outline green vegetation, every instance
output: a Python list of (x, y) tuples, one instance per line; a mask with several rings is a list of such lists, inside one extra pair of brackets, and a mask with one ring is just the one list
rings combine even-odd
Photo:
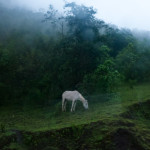
[(0, 94), (3, 98), (0, 102), (1, 105), (11, 105), (15, 104), (22, 105), (42, 105), (50, 103), (53, 104), (53, 100), (60, 99), (62, 92), (68, 89), (73, 90), (75, 89), (86, 95), (111, 92), (119, 85), (124, 82), (128, 82), (130, 84), (140, 83), (149, 81), (150, 70), (148, 69), (150, 66), (149, 60), (150, 56), (150, 50), (149, 46), (141, 45), (144, 43), (138, 40), (133, 36), (131, 31), (123, 29), (118, 29), (100, 20), (95, 17), (96, 11), (94, 8), (77, 5), (74, 3), (68, 3), (64, 6), (67, 10), (63, 17), (51, 5), (49, 10), (45, 15), (41, 12), (35, 13), (25, 10), (11, 9), (7, 9), (1, 6), (1, 10), (0, 19), (3, 20), (0, 24), (0, 31), (1, 35), (0, 40)]
[[(101, 149), (127, 149), (125, 148), (134, 149), (150, 149), (149, 141), (150, 139), (149, 135), (150, 131), (149, 123), (150, 113), (150, 100), (146, 100), (150, 98), (149, 91), (150, 86), (147, 83), (142, 85), (136, 85), (131, 89), (129, 86), (120, 88), (119, 87), (118, 92), (113, 95), (94, 95), (89, 97), (89, 110), (84, 110), (80, 102), (77, 105), (77, 111), (73, 113), (70, 112), (70, 107), (68, 107), (67, 112), (61, 112), (61, 104), (53, 105), (53, 108), (45, 106), (43, 107), (10, 107), (8, 110), (8, 107), (2, 107), (1, 110), (0, 120), (1, 120), (0, 124), (5, 126), (5, 132), (3, 133), (1, 132), (2, 145), (6, 142), (7, 147), (14, 147), (17, 149), (43, 149), (47, 146), (47, 149), (61, 149), (62, 144), (65, 149), (92, 149), (96, 148)], [(21, 138), (20, 141), (16, 138)], [(123, 147), (121, 147), (123, 143)]]
[[(150, 86), (149, 84), (150, 80), (150, 46), (144, 42), (150, 40), (148, 37), (143, 37), (147, 40), (138, 39), (130, 30), (124, 29), (119, 29), (100, 20), (95, 17), (96, 11), (93, 7), (88, 7), (71, 3), (66, 3), (64, 7), (66, 10), (62, 16), (61, 14), (51, 6), (45, 15), (41, 12), (34, 13), (26, 10), (8, 9), (0, 5), (0, 41), (0, 149), (11, 149), (23, 150), (27, 149), (48, 150), (54, 150), (63, 149), (67, 150), (78, 149), (126, 150), (146, 150), (150, 149), (150, 129), (149, 125), (150, 113), (150, 96), (149, 92)], [(89, 105), (89, 109), (85, 110), (80, 102), (77, 103), (76, 112), (70, 113), (70, 102), (67, 106), (67, 112), (61, 112), (61, 94), (66, 90), (78, 90), (88, 99)]]
[(118, 92), (111, 95), (107, 95), (105, 94), (89, 96), (88, 98), (89, 102), (89, 109), (85, 111), (82, 105), (80, 101), (79, 103), (78, 101), (76, 111), (77, 112), (71, 113), (70, 112), (71, 103), (68, 103), (67, 108), (67, 112), (62, 112), (61, 109), (61, 98), (59, 103), (52, 106), (9, 106), (11, 107), (5, 106), (1, 107), (0, 124), (4, 126), (5, 124), (5, 128), (10, 129), (17, 129), (31, 131), (45, 131), (51, 129), (57, 129), (67, 127), (94, 122), (100, 120), (109, 120), (110, 118), (110, 121), (117, 117), (119, 117), (121, 113), (125, 113), (128, 108), (129, 107), (137, 103), (142, 103), (149, 99), (150, 97), (149, 91), (150, 87), (147, 83), (143, 85), (137, 85), (132, 89), (129, 87), (124, 87), (120, 88)]

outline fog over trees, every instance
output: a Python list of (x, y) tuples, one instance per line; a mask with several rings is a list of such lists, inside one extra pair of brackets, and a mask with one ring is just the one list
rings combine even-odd
[(92, 94), (109, 92), (113, 92), (117, 86), (126, 82), (130, 84), (142, 82), (146, 82), (150, 80), (150, 61), (149, 63), (150, 55), (150, 32), (135, 31), (131, 31), (127, 29), (119, 29), (115, 26), (109, 25), (106, 22), (95, 17), (96, 11), (93, 7), (88, 7), (74, 3), (67, 3), (64, 5), (66, 12), (63, 14), (57, 11), (51, 4), (47, 12), (35, 12), (25, 9), (14, 8), (10, 9), (1, 4), (0, 7), (0, 84), (0, 95), (4, 98), (0, 102), (2, 104), (42, 104), (57, 102), (57, 99), (61, 97), (61, 93), (66, 90), (78, 90), (86, 94)]

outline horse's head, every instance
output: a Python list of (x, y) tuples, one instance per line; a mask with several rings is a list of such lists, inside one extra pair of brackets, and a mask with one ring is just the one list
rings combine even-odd
[(86, 99), (83, 103), (84, 108), (87, 109), (88, 109), (88, 101)]

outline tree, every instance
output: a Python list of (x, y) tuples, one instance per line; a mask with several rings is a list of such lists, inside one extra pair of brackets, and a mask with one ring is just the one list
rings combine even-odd
[(106, 59), (104, 63), (99, 65), (93, 73), (85, 75), (83, 82), (83, 89), (84, 89), (89, 93), (95, 93), (104, 92), (108, 92), (108, 93), (113, 91), (118, 84), (119, 84), (121, 77), (120, 73), (115, 69), (115, 65), (113, 60), (110, 58), (108, 59)]
[(136, 61), (137, 63), (138, 57), (139, 57), (134, 45), (131, 43), (129, 43), (127, 47), (122, 50), (117, 56), (116, 61), (117, 67), (120, 73), (124, 75), (126, 80), (133, 79), (135, 79), (137, 75), (137, 71), (135, 67), (136, 65)]
[(65, 19), (64, 15), (60, 14), (57, 9), (56, 11), (52, 5), (51, 6), (50, 4), (49, 9), (45, 15), (44, 14), (45, 20), (44, 18), (43, 22), (49, 21), (52, 25), (54, 29), (58, 29), (61, 35), (61, 39), (62, 38), (64, 37), (65, 27), (64, 28), (65, 24)]
[(122, 51), (123, 48), (128, 46), (129, 43), (134, 43), (135, 41), (135, 39), (132, 34), (131, 31), (123, 29), (118, 29), (116, 26), (115, 28), (108, 25), (108, 27), (106, 29), (105, 34), (101, 36), (101, 41), (106, 45), (111, 48), (111, 53), (110, 53), (112, 57), (116, 57), (120, 51)]
[(77, 4), (73, 2), (71, 3), (67, 3), (65, 6), (65, 8), (69, 8), (69, 9), (66, 14), (66, 21), (68, 25), (69, 29), (69, 31), (71, 34), (72, 35), (79, 40), (94, 40), (96, 36), (97, 36), (99, 32), (98, 33), (98, 28), (104, 25), (104, 22), (95, 18), (96, 10), (92, 7), (87, 7), (83, 5), (77, 5)]

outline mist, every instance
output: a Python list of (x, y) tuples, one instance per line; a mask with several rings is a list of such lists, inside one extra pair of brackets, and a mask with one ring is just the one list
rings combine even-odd
[[(97, 13), (98, 12), (96, 16), (100, 19), (101, 19), (110, 24), (114, 24), (120, 28), (126, 28), (144, 30), (150, 30), (150, 22), (146, 20), (148, 19), (146, 18), (150, 18), (149, 13), (149, 5), (150, 5), (148, 0), (144, 0), (142, 1), (138, 0), (128, 1), (130, 0), (125, 1), (113, 0), (115, 1), (104, 0), (106, 1), (102, 0), (98, 1), (99, 0), (86, 0), (88, 1), (80, 0), (76, 0), (74, 1), (78, 4), (83, 4), (87, 6), (92, 6), (97, 9)], [(48, 7), (50, 4), (60, 11), (64, 11), (63, 10), (64, 1), (62, 0), (57, 1), (47, 0), (41, 1), (43, 0), (1, 0), (1, 3), (5, 5), (7, 7), (12, 8), (16, 7), (30, 9), (34, 11), (45, 10), (45, 12), (48, 8)], [(68, 2), (71, 2), (71, 0), (68, 0)]]
[(56, 6), (55, 7), (56, 9), (61, 10), (63, 9), (64, 1), (62, 0), (59, 1), (59, 4), (57, 1), (47, 0), (41, 1), (43, 0), (1, 0), (0, 3), (2, 3), (5, 7), (12, 8), (23, 8), (28, 9), (34, 11), (48, 10), (49, 6), (50, 5)]

